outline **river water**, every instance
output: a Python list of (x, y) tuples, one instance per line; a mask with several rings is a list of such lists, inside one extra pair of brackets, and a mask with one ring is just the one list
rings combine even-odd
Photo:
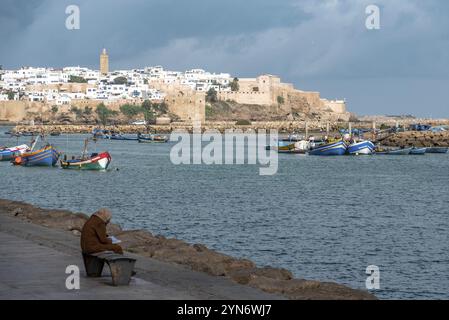
[[(0, 198), (25, 201), (47, 208), (62, 208), (80, 212), (90, 213), (101, 207), (112, 208), (115, 222), (128, 229), (143, 228), (153, 233), (184, 240), (190, 243), (201, 243), (220, 252), (253, 260), (260, 266), (268, 265), (290, 269), (299, 278), (338, 282), (356, 288), (365, 289), (367, 265), (377, 265), (380, 270), (380, 290), (372, 291), (381, 299), (449, 299), (449, 293), (449, 155), (341, 157), (317, 157), (298, 155), (279, 155), (279, 170), (274, 176), (260, 176), (258, 165), (174, 165), (170, 160), (170, 151), (174, 144), (140, 144), (134, 141), (115, 141), (103, 140), (91, 146), (90, 152), (108, 150), (114, 159), (108, 172), (79, 172), (56, 168), (14, 167), (7, 162), (0, 162)], [(47, 138), (60, 150), (70, 154), (81, 152), (85, 135), (62, 135)], [(0, 127), (0, 144), (29, 143), (29, 138), (11, 139), (2, 133), (10, 128)]]

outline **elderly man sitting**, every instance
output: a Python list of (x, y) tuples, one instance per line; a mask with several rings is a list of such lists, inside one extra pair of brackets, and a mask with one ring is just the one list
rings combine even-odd
[(112, 217), (112, 213), (107, 209), (103, 208), (94, 213), (91, 217), (87, 220), (82, 229), (81, 236), (81, 244), (82, 252), (88, 254), (94, 255), (97, 253), (108, 251), (112, 251), (119, 254), (123, 254), (123, 251), (120, 245), (112, 244), (112, 240), (107, 236), (106, 229), (107, 224), (109, 223)]

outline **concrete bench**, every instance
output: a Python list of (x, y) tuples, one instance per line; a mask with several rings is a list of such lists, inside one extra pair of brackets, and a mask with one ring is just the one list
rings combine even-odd
[(116, 286), (125, 285), (129, 285), (134, 267), (136, 259), (131, 258), (123, 255), (112, 253), (106, 253), (94, 255), (83, 253), (83, 258), (86, 272), (88, 277), (101, 277), (105, 261), (108, 265), (112, 276), (112, 285)]

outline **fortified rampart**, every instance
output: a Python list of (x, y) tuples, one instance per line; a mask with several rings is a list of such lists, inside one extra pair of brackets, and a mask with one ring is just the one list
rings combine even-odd
[(321, 98), (319, 92), (308, 92), (295, 89), (293, 85), (288, 83), (282, 83), (279, 77), (268, 75), (263, 75), (256, 78), (243, 78), (239, 79), (239, 91), (224, 91), (218, 92), (218, 99), (225, 101), (234, 101), (241, 104), (249, 104), (267, 106), (274, 105), (278, 105), (281, 110), (288, 113), (297, 112), (309, 113), (313, 112), (328, 111), (343, 114), (347, 113), (346, 106), (344, 101), (331, 101)]

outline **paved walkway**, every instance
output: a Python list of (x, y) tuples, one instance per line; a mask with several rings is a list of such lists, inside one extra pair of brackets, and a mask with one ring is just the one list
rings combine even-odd
[[(271, 295), (250, 287), (238, 285), (223, 277), (215, 277), (202, 273), (192, 271), (181, 266), (161, 262), (153, 259), (136, 256), (137, 260), (136, 266), (137, 276), (132, 279), (130, 286), (114, 287), (110, 285), (111, 279), (107, 274), (101, 278), (86, 278), (84, 268), (79, 249), (79, 238), (67, 232), (47, 228), (22, 221), (16, 218), (6, 216), (0, 212), (0, 299), (279, 299), (279, 296)], [(66, 277), (65, 270), (68, 265), (78, 265), (81, 271), (80, 290), (68, 290), (65, 286)]]

